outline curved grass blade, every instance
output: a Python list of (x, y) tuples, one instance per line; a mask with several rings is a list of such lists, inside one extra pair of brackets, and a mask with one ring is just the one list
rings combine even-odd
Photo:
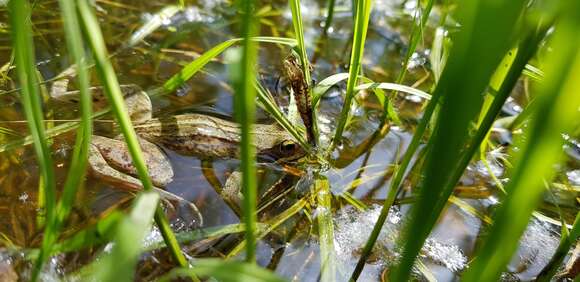
[[(355, 93), (364, 90), (376, 90), (374, 89), (392, 90), (398, 92), (402, 92), (420, 97), (427, 100), (431, 100), (431, 95), (425, 92), (415, 88), (401, 84), (381, 82), (382, 83), (375, 82), (370, 83), (366, 83), (356, 86), (353, 90)], [(348, 73), (339, 73), (330, 76), (324, 79), (317, 84), (313, 89), (313, 105), (317, 106), (319, 102), (322, 97), (331, 87), (348, 78)], [(371, 81), (367, 77), (359, 76), (359, 78), (366, 81)]]
[(52, 222), (48, 222), (43, 235), (42, 247), (35, 266), (33, 277), (36, 277), (41, 270), (44, 263), (50, 255), (51, 249), (58, 237), (62, 225), (68, 216), (73, 204), (77, 190), (84, 178), (88, 157), (89, 145), (92, 133), (92, 122), (91, 118), (92, 110), (92, 102), (91, 95), (89, 91), (89, 76), (87, 70), (87, 65), (85, 52), (83, 48), (82, 36), (77, 17), (75, 5), (72, 0), (60, 0), (60, 4), (67, 43), (67, 47), (71, 54), (77, 67), (78, 82), (80, 93), (80, 110), (81, 114), (80, 129), (77, 134), (69, 171), (65, 182), (61, 199), (56, 208), (56, 219)]
[[(193, 76), (214, 58), (233, 45), (240, 42), (241, 38), (236, 38), (221, 43), (207, 51), (201, 56), (186, 66), (179, 72), (166, 81), (162, 87), (151, 90), (146, 94), (152, 97), (169, 93), (176, 90), (180, 86)], [(47, 138), (51, 138), (77, 128), (79, 124), (78, 122), (67, 122), (49, 129), (45, 131)], [(277, 44), (283, 44), (292, 47), (297, 45), (296, 39), (277, 37), (253, 37), (252, 40), (259, 42)], [(0, 153), (6, 151), (21, 147), (33, 143), (33, 137), (30, 135), (5, 144), (0, 144)], [(101, 117), (108, 113), (111, 109), (106, 109), (92, 115), (92, 120)]]
[(159, 195), (154, 192), (150, 191), (140, 193), (135, 202), (130, 214), (122, 219), (116, 227), (115, 234), (114, 244), (110, 253), (102, 257), (89, 267), (89, 273), (93, 276), (95, 281), (134, 281), (134, 271), (141, 253), (143, 241), (147, 232), (151, 229), (151, 225), (159, 199)]
[[(51, 226), (55, 220), (56, 214), (56, 192), (53, 163), (49, 147), (46, 140), (38, 77), (35, 67), (34, 45), (32, 39), (30, 4), (25, 0), (16, 0), (8, 2), (8, 7), (10, 15), (12, 43), (14, 49), (16, 69), (18, 78), (21, 85), (22, 103), (34, 143), (34, 147), (38, 164), (40, 168), (41, 178), (39, 188), (40, 202), (44, 202), (44, 215), (46, 226)], [(37, 262), (31, 278), (32, 281), (36, 281), (40, 272), (43, 260), (39, 259)]]
[[(165, 92), (171, 92), (176, 90), (180, 86), (188, 80), (214, 58), (221, 54), (224, 51), (235, 44), (242, 42), (243, 38), (235, 38), (223, 42), (217, 45), (205, 52), (195, 60), (187, 65), (179, 72), (166, 81), (163, 86)], [(251, 37), (251, 41), (267, 43), (282, 44), (287, 45), (292, 47), (297, 45), (296, 39), (276, 37)]]
[[(98, 22), (89, 5), (85, 0), (77, 1), (79, 14), (81, 20), (83, 31), (93, 53), (99, 77), (104, 87), (107, 97), (128, 147), (133, 162), (143, 186), (146, 191), (152, 191), (153, 187), (147, 171), (139, 143), (127, 112), (119, 85), (113, 68), (108, 58), (107, 51)], [(169, 248), (174, 259), (182, 266), (186, 266), (187, 262), (180, 249), (163, 211), (158, 207), (155, 213), (155, 220)]]
[(236, 94), (234, 97), (234, 109), (236, 119), (240, 126), (241, 139), (240, 148), (240, 156), (242, 176), (243, 206), (243, 219), (246, 227), (245, 238), (247, 243), (246, 248), (246, 261), (250, 263), (255, 263), (256, 259), (256, 255), (255, 250), (257, 241), (255, 236), (257, 217), (256, 213), (257, 199), (256, 156), (255, 148), (252, 146), (253, 142), (251, 133), (253, 124), (255, 119), (255, 107), (256, 91), (254, 87), (255, 73), (255, 65), (257, 57), (257, 46), (251, 39), (257, 31), (257, 24), (253, 18), (254, 0), (242, 0), (239, 4), (242, 14), (242, 49), (239, 63), (234, 64), (233, 71), (231, 75), (236, 89)]
[(173, 281), (180, 277), (185, 277), (193, 274), (204, 277), (212, 277), (219, 281), (234, 282), (282, 282), (286, 281), (269, 271), (254, 264), (232, 261), (226, 261), (218, 259), (206, 258), (204, 259), (197, 259), (195, 267), (189, 268), (178, 268), (173, 270), (159, 280), (160, 282)]
[(398, 92), (403, 92), (408, 94), (417, 96), (427, 100), (431, 100), (431, 95), (425, 92), (415, 88), (408, 86), (400, 84), (394, 83), (365, 83), (358, 86), (354, 88), (355, 93), (363, 90), (376, 90), (374, 89), (392, 90)]
[(550, 54), (545, 78), (539, 95), (536, 99), (537, 107), (518, 156), (517, 163), (510, 182), (507, 187), (508, 195), (494, 217), (494, 223), (480, 253), (464, 276), (466, 281), (497, 280), (517, 247), (518, 240), (525, 228), (532, 212), (540, 200), (544, 190), (544, 181), (549, 181), (554, 174), (553, 164), (561, 158), (563, 141), (560, 135), (568, 130), (573, 129), (573, 125), (580, 117), (578, 113), (580, 102), (577, 92), (580, 85), (577, 79), (580, 75), (580, 33), (578, 29), (580, 25), (580, 2), (572, 1), (565, 6), (565, 16), (560, 20), (554, 36), (553, 47), (555, 51)]
[(341, 140), (345, 125), (348, 118), (353, 97), (354, 97), (354, 89), (357, 83), (357, 79), (361, 69), (361, 64), (363, 56), (366, 37), (371, 9), (371, 0), (358, 0), (356, 3), (356, 13), (353, 37), (353, 44), (350, 61), (349, 72), (349, 78), (347, 84), (346, 94), (340, 117), (337, 126), (329, 152), (335, 144)]

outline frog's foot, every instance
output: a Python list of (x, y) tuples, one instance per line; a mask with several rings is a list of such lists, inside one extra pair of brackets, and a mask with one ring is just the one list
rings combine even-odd
[[(133, 165), (131, 157), (126, 144), (124, 141), (93, 135), (89, 153), (89, 165), (94, 176), (96, 177), (132, 190), (138, 190), (142, 189), (141, 181), (136, 178), (137, 174), (137, 170)], [(173, 180), (173, 171), (170, 163), (160, 149), (154, 144), (140, 138), (140, 143), (143, 154), (143, 157), (153, 184), (158, 187), (164, 187)]]

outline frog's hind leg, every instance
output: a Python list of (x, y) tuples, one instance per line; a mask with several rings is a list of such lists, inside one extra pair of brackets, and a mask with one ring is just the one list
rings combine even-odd
[(134, 177), (124, 173), (112, 167), (105, 159), (96, 145), (91, 144), (89, 150), (89, 154), (88, 165), (92, 176), (96, 178), (104, 181), (118, 187), (132, 191), (139, 191), (143, 188), (140, 180)]
[[(110, 165), (104, 157), (100, 150), (98, 145), (91, 144), (89, 150), (89, 166), (92, 176), (118, 187), (132, 191), (138, 191), (142, 190), (142, 184), (140, 180), (128, 174), (121, 172)], [(199, 210), (196, 205), (172, 193), (166, 191), (157, 187), (153, 187), (154, 190), (159, 193), (162, 199), (186, 205), (192, 212), (196, 218), (195, 221), (199, 226), (203, 226), (203, 218)], [(93, 136), (94, 138), (104, 138), (97, 136)], [(170, 173), (172, 178), (173, 174), (172, 169)], [(117, 141), (119, 140), (109, 139), (111, 141)], [(171, 180), (163, 182), (169, 183)], [(153, 173), (150, 177), (154, 178)]]
[[(133, 164), (128, 148), (125, 142), (121, 140), (107, 138), (94, 135), (92, 140), (89, 161), (90, 166), (97, 177), (116, 182), (115, 179), (122, 182), (128, 182), (129, 186), (134, 186), (136, 181), (138, 184), (137, 189), (142, 189), (141, 182), (135, 178), (138, 175), (137, 170)], [(139, 139), (142, 151), (142, 155), (153, 184), (158, 187), (164, 187), (173, 180), (173, 170), (169, 161), (159, 147), (154, 144), (143, 139)]]

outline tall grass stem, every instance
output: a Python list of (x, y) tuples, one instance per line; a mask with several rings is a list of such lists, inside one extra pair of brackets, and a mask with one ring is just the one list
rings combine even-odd
[[(27, 0), (10, 0), (8, 4), (9, 15), (11, 26), (12, 44), (15, 56), (16, 69), (18, 80), (21, 86), (21, 92), (22, 102), (30, 131), (32, 135), (34, 147), (40, 170), (41, 178), (39, 187), (40, 197), (39, 202), (44, 202), (45, 227), (52, 225), (56, 217), (56, 192), (54, 170), (50, 149), (45, 136), (45, 129), (42, 108), (42, 102), (37, 73), (35, 66), (35, 53), (32, 35), (31, 22), (31, 6)], [(43, 260), (38, 258), (31, 278), (32, 282), (37, 280), (41, 269)]]
[(257, 47), (255, 43), (251, 38), (257, 31), (257, 27), (252, 14), (254, 10), (254, 0), (240, 0), (240, 7), (242, 14), (242, 53), (237, 69), (240, 73), (234, 74), (234, 82), (236, 86), (236, 94), (234, 98), (235, 115), (236, 119), (240, 125), (241, 131), (240, 157), (242, 174), (242, 189), (244, 194), (243, 201), (243, 219), (246, 226), (245, 236), (246, 242), (246, 262), (255, 263), (256, 259), (256, 229), (257, 217), (256, 213), (257, 197), (256, 160), (256, 154), (252, 138), (251, 132), (255, 117), (256, 91), (254, 87), (255, 73), (255, 66), (257, 55)]
[[(89, 44), (95, 60), (98, 74), (112, 109), (128, 147), (133, 162), (143, 186), (146, 191), (153, 191), (153, 186), (146, 167), (138, 140), (128, 114), (115, 72), (109, 60), (101, 31), (96, 18), (86, 0), (81, 0), (77, 2), (78, 4), (78, 9), (84, 34)], [(187, 261), (183, 255), (172, 231), (162, 210), (158, 207), (155, 213), (155, 220), (168, 247), (173, 257), (179, 265), (184, 267), (188, 265)]]
[(87, 163), (89, 146), (92, 133), (92, 102), (91, 95), (89, 91), (90, 84), (89, 79), (86, 56), (83, 45), (82, 36), (76, 12), (75, 2), (71, 0), (59, 0), (63, 22), (63, 26), (66, 36), (67, 47), (74, 61), (78, 80), (78, 87), (80, 91), (80, 111), (81, 115), (80, 126), (80, 130), (77, 134), (69, 171), (65, 182), (61, 199), (57, 204), (55, 221), (47, 224), (44, 233), (41, 250), (34, 270), (35, 274), (40, 272), (43, 264), (47, 259), (51, 252), (52, 247), (56, 241), (61, 228), (69, 213), (72, 208), (78, 188), (84, 179)]
[(349, 69), (349, 75), (344, 103), (342, 108), (338, 123), (330, 148), (331, 151), (337, 143), (341, 141), (342, 136), (349, 114), (354, 94), (354, 89), (357, 83), (359, 74), (361, 69), (361, 63), (363, 58), (364, 48), (370, 16), (372, 0), (360, 0), (355, 1), (357, 5), (353, 38), (353, 45), (351, 53)]

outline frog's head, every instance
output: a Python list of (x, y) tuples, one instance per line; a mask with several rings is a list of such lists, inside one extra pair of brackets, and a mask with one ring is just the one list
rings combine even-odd
[(306, 152), (297, 142), (289, 138), (273, 144), (270, 148), (263, 149), (258, 152), (258, 160), (263, 161), (281, 163), (285, 163), (295, 161), (305, 156)]
[(306, 152), (301, 146), (287, 131), (277, 124), (268, 124), (270, 125), (260, 124), (254, 124), (252, 134), (253, 143), (256, 150), (258, 160), (263, 162), (278, 163), (283, 163), (295, 161), (305, 156)]

